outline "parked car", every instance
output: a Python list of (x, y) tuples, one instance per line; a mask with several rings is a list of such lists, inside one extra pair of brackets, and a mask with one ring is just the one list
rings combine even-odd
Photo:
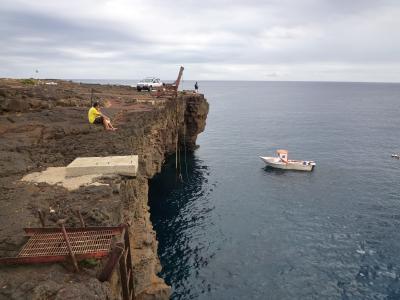
[(150, 91), (154, 88), (162, 87), (163, 85), (163, 84), (159, 78), (152, 77), (148, 77), (138, 82), (136, 87), (137, 89), (137, 91), (146, 90)]

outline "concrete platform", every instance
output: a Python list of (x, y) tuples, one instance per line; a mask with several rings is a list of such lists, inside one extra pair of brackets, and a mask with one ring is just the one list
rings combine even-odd
[[(31, 182), (35, 184), (42, 183), (46, 183), (50, 185), (58, 185), (72, 191), (78, 189), (83, 186), (94, 186), (109, 185), (97, 181), (100, 177), (107, 176), (102, 174), (93, 174), (80, 176), (68, 177), (66, 175), (66, 167), (50, 167), (45, 170), (41, 172), (36, 172), (25, 175), (21, 180), (24, 181)], [(116, 176), (112, 174), (108, 176)]]
[(138, 168), (138, 155), (131, 155), (129, 156), (119, 156), (97, 157), (78, 157), (71, 163), (66, 167), (66, 176), (70, 177), (86, 175), (97, 174), (115, 174), (129, 176), (136, 176)]

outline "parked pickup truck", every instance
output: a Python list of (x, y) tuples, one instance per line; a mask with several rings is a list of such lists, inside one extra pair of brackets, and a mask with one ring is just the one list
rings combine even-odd
[(163, 86), (163, 84), (159, 78), (152, 77), (148, 77), (144, 79), (137, 83), (137, 86), (136, 84), (137, 91), (146, 90), (150, 91), (154, 88), (157, 88)]

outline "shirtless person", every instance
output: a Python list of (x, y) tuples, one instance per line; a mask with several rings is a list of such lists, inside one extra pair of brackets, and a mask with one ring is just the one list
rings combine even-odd
[(100, 107), (98, 102), (94, 102), (92, 107), (89, 109), (88, 114), (89, 123), (94, 124), (103, 124), (105, 130), (114, 130), (118, 129), (113, 127), (110, 121), (110, 118), (105, 115), (100, 111)]

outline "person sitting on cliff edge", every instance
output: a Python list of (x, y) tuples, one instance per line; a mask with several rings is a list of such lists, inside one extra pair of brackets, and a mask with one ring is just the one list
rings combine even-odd
[(110, 118), (103, 114), (100, 110), (100, 106), (98, 102), (94, 102), (92, 106), (89, 110), (88, 113), (88, 117), (89, 123), (94, 124), (103, 124), (105, 130), (115, 130), (118, 128), (114, 128), (111, 123)]

